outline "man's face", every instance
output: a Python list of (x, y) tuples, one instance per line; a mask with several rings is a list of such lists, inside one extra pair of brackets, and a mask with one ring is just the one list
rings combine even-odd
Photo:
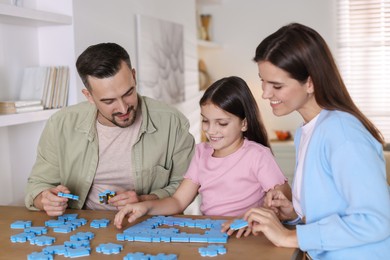
[(90, 103), (95, 104), (98, 110), (98, 114), (97, 118), (100, 123), (107, 126), (117, 126), (123, 128), (131, 126), (135, 122), (138, 103), (138, 99), (136, 89), (135, 70), (128, 67), (125, 62), (122, 62), (121, 67), (117, 74), (111, 77), (101, 79), (89, 76), (87, 77), (92, 90), (91, 92), (83, 88), (83, 93), (87, 98)]

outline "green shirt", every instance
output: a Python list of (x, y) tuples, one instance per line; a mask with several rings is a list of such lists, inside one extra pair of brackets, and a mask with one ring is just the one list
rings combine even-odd
[[(33, 199), (44, 190), (55, 187), (61, 184), (67, 187), (71, 193), (80, 196), (78, 201), (68, 200), (69, 208), (82, 209), (94, 179), (98, 163), (98, 140), (96, 126), (97, 108), (88, 102), (84, 102), (76, 105), (67, 107), (54, 114), (47, 122), (39, 142), (37, 152), (37, 158), (27, 183), (25, 204), (28, 209), (36, 209), (33, 205)], [(136, 142), (132, 150), (132, 170), (135, 183), (135, 190), (138, 195), (147, 194), (154, 194), (161, 198), (172, 196), (182, 180), (194, 153), (195, 142), (193, 137), (189, 132), (189, 123), (185, 116), (175, 109), (161, 102), (145, 97), (138, 96), (142, 112), (142, 122)]]

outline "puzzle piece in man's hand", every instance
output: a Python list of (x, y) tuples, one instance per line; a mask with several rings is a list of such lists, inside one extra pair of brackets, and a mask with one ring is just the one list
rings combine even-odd
[(63, 197), (74, 200), (79, 200), (79, 196), (71, 194), (60, 192), (59, 193), (58, 191), (57, 196), (62, 197)]

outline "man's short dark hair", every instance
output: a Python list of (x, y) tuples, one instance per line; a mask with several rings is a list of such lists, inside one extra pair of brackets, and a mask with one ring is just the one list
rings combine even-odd
[(90, 91), (92, 90), (89, 84), (88, 80), (88, 76), (99, 78), (105, 78), (113, 76), (120, 70), (121, 64), (123, 60), (131, 70), (132, 68), (131, 63), (129, 55), (125, 49), (119, 45), (115, 43), (100, 43), (89, 47), (79, 56), (76, 62), (76, 67), (80, 77), (86, 88)]

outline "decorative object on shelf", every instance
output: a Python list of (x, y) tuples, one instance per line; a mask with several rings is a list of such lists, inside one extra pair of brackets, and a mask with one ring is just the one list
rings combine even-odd
[(204, 40), (209, 41), (211, 40), (209, 28), (212, 16), (209, 14), (202, 14), (200, 15), (201, 25), (201, 39)]
[(44, 108), (41, 100), (22, 100), (24, 101), (18, 100), (20, 101), (0, 101), (0, 115), (5, 114), (12, 114), (16, 113), (29, 112), (43, 110)]
[(207, 89), (210, 84), (211, 79), (208, 73), (205, 62), (201, 59), (200, 59), (198, 63), (199, 77), (199, 90), (203, 90)]
[(46, 67), (40, 66), (42, 67), (33, 67), (25, 68), (23, 72), (23, 76), (21, 90), (19, 97), (20, 100), (42, 100), (42, 104), (46, 110), (47, 109), (61, 108), (67, 105), (69, 82), (69, 67), (65, 66), (56, 66)]
[(283, 141), (290, 140), (292, 136), (290, 132), (290, 131), (279, 130), (275, 130), (275, 132), (276, 136), (279, 141)]
[(183, 25), (155, 18), (142, 15), (137, 15), (137, 49), (139, 69), (138, 70), (138, 78), (140, 94), (151, 97), (169, 104), (175, 104), (185, 101), (184, 60), (184, 32)]

